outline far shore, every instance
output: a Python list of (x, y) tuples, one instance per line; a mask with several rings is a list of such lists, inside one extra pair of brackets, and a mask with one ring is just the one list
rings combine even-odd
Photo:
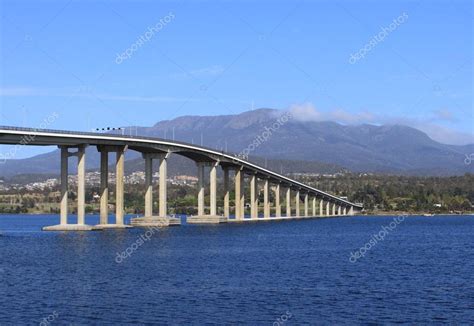
[[(452, 213), (433, 213), (413, 212), (409, 213), (405, 212), (388, 211), (386, 212), (369, 212), (358, 214), (353, 215), (356, 216), (380, 217), (393, 216), (403, 216), (414, 217), (418, 216), (427, 217), (431, 217), (448, 216), (446, 217), (455, 216), (474, 216), (474, 212)], [(59, 213), (41, 212), (30, 212), (28, 213), (0, 213), (0, 216), (13, 215), (59, 215)], [(99, 212), (95, 212), (93, 213), (86, 213), (86, 216), (99, 216)], [(144, 214), (130, 213), (124, 213), (128, 216), (140, 216)], [(337, 215), (335, 216), (320, 216), (325, 218), (328, 217), (338, 217)], [(180, 216), (184, 216), (187, 214), (175, 214)], [(350, 215), (340, 216), (343, 217), (351, 217)], [(76, 215), (71, 213), (71, 217)], [(113, 214), (110, 215), (113, 216)]]
[(386, 212), (371, 212), (363, 214), (359, 214), (361, 215), (368, 216), (372, 216), (376, 217), (381, 216), (402, 216), (400, 215), (407, 216), (424, 216), (428, 217), (435, 216), (457, 216), (474, 215), (474, 212), (451, 213), (440, 213), (418, 212), (399, 212), (390, 211)]

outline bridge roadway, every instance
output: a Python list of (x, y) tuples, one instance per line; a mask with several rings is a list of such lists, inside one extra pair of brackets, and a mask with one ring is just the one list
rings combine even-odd
[[(257, 222), (262, 221), (356, 214), (361, 210), (362, 206), (314, 188), (229, 153), (187, 143), (156, 138), (112, 134), (77, 132), (0, 126), (0, 144), (23, 146), (29, 145), (40, 146), (59, 146), (61, 154), (61, 195), (60, 224), (44, 227), (43, 230), (87, 230), (113, 228), (124, 228), (134, 226), (157, 226), (180, 225), (180, 220), (167, 214), (167, 160), (171, 154), (182, 155), (196, 162), (198, 173), (198, 215), (187, 217), (187, 223)], [(145, 213), (143, 217), (132, 219), (130, 225), (124, 224), (124, 154), (128, 149), (140, 152), (145, 162)], [(100, 220), (99, 224), (94, 226), (85, 224), (85, 148), (94, 145), (101, 154)], [(73, 224), (68, 223), (68, 159), (72, 156), (77, 157), (77, 223)], [(108, 177), (109, 153), (115, 153), (116, 182), (115, 197), (115, 223), (109, 223), (109, 182)], [(159, 210), (156, 216), (153, 211), (153, 160), (159, 160)], [(218, 215), (217, 202), (217, 170), (219, 166), (223, 171), (223, 215)], [(230, 218), (230, 174), (232, 170), (235, 189), (235, 218)], [(245, 217), (245, 183), (248, 179), (250, 188), (250, 217)], [(205, 210), (205, 171), (209, 169), (209, 188), (210, 201), (209, 210)], [(259, 181), (263, 182), (263, 217), (259, 217)], [(282, 215), (281, 193), (284, 189), (286, 212)], [(274, 191), (274, 214), (271, 214), (270, 191)], [(296, 207), (292, 216), (292, 201)], [(310, 199), (312, 208), (310, 213)]]

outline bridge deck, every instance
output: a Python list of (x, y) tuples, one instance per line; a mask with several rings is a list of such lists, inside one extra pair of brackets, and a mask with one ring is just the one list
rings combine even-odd
[(73, 146), (84, 145), (107, 146), (127, 146), (132, 149), (142, 152), (169, 152), (188, 157), (197, 161), (204, 161), (213, 162), (217, 161), (222, 165), (240, 168), (245, 171), (255, 173), (258, 177), (267, 178), (271, 181), (286, 185), (291, 188), (300, 190), (304, 193), (315, 195), (324, 200), (329, 200), (336, 203), (347, 206), (351, 206), (358, 209), (362, 209), (361, 205), (353, 203), (310, 186), (304, 184), (239, 157), (234, 154), (216, 150), (188, 143), (157, 138), (136, 136), (82, 132), (25, 128), (0, 126), (0, 144), (14, 144), (43, 146), (47, 145), (60, 146)]

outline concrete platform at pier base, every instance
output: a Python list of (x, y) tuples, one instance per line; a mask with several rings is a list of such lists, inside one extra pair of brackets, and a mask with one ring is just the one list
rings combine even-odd
[(63, 224), (65, 225), (58, 224), (60, 225), (47, 226), (42, 228), (43, 231), (89, 231), (93, 230), (93, 226), (89, 225), (71, 224)]
[(206, 215), (202, 216), (191, 216), (187, 217), (187, 220), (186, 220), (188, 224), (215, 224), (226, 223), (228, 222), (228, 218), (223, 216), (215, 216)]
[(125, 225), (111, 224), (97, 224), (99, 225), (95, 225), (91, 228), (94, 230), (98, 230), (115, 229), (124, 229), (133, 227), (130, 225)]
[(233, 223), (264, 222), (278, 221), (295, 220), (312, 219), (327, 217), (325, 216), (307, 216), (309, 217), (304, 216), (300, 216), (296, 217), (297, 216), (285, 217), (287, 216), (283, 216), (281, 217), (261, 217), (257, 218), (231, 219), (228, 220), (229, 223)]
[(158, 227), (177, 226), (181, 225), (181, 220), (180, 218), (172, 217), (162, 217), (154, 216), (152, 217), (142, 217), (132, 218), (130, 222), (130, 225), (134, 227)]

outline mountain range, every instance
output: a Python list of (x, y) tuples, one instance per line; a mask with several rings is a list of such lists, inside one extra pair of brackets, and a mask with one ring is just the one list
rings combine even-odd
[[(302, 121), (293, 117), (291, 113), (270, 109), (259, 109), (235, 115), (203, 116), (185, 116), (170, 120), (161, 121), (150, 127), (125, 127), (126, 132), (131, 131), (141, 136), (174, 139), (236, 153), (248, 154), (263, 164), (266, 158), (268, 166), (279, 172), (309, 172), (332, 173), (346, 170), (359, 172), (412, 175), (458, 175), (474, 172), (474, 163), (466, 165), (465, 158), (474, 152), (474, 144), (460, 146), (443, 144), (435, 141), (421, 131), (411, 127), (400, 125), (344, 125), (329, 121)], [(28, 159), (10, 160), (0, 166), (0, 176), (10, 176), (26, 173), (57, 173), (59, 169), (59, 154), (56, 150), (49, 153), (38, 155)], [(170, 170), (174, 173), (187, 172), (195, 166), (183, 158), (177, 158), (170, 162)], [(95, 148), (88, 148), (87, 167), (95, 170), (99, 165), (99, 156)], [(141, 168), (139, 154), (129, 151), (126, 155), (127, 160), (136, 160), (127, 164), (134, 167), (132, 170)]]

